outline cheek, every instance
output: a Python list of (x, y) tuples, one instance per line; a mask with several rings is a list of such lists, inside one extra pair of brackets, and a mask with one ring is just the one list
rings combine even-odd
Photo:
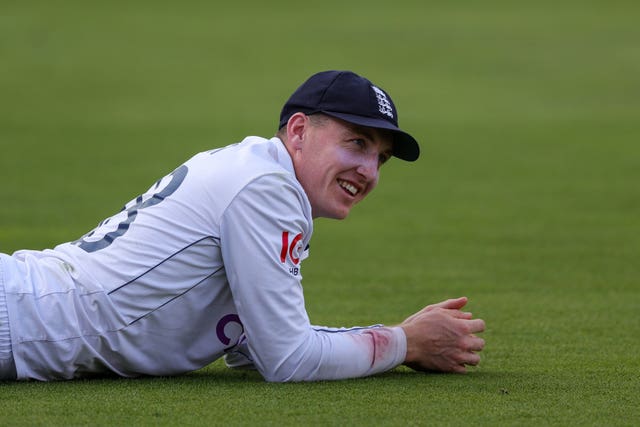
[(372, 180), (371, 180), (367, 188), (365, 193), (362, 195), (364, 196), (368, 195), (370, 193), (377, 187), (379, 180), (379, 175), (378, 175)]
[(297, 174), (298, 180), (304, 189), (308, 197), (312, 200), (321, 199), (323, 198), (322, 193), (327, 184), (326, 170), (315, 168), (308, 164), (307, 167), (300, 169), (300, 173)]
[(375, 177), (371, 182), (371, 189), (375, 188), (378, 185), (379, 181), (379, 176), (380, 171), (378, 170)]
[(336, 180), (338, 175), (347, 170), (357, 167), (358, 157), (346, 150), (335, 149), (331, 150), (324, 149), (306, 153), (305, 161), (300, 163), (297, 168), (300, 172), (298, 176), (299, 181), (305, 185), (317, 189), (329, 186)]

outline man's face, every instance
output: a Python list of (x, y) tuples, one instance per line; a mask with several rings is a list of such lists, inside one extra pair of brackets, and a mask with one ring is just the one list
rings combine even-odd
[(379, 176), (379, 168), (392, 156), (392, 136), (390, 132), (378, 129), (354, 125), (347, 122), (326, 116), (314, 117), (301, 116), (300, 120), (305, 119), (304, 130), (298, 134), (299, 139), (294, 146), (292, 156), (297, 177), (306, 192), (311, 204), (313, 217), (323, 217), (341, 219), (346, 217), (354, 205), (366, 197), (376, 187)]

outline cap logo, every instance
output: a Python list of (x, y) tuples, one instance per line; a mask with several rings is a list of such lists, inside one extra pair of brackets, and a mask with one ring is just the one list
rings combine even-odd
[(378, 108), (381, 113), (393, 119), (394, 119), (393, 110), (390, 102), (387, 96), (384, 91), (377, 87), (372, 85), (371, 87), (375, 93), (377, 100), (378, 104)]

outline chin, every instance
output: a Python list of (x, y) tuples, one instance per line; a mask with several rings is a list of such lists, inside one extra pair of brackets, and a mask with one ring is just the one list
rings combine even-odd
[(350, 212), (350, 210), (345, 210), (343, 211), (325, 211), (317, 215), (313, 215), (314, 218), (324, 218), (340, 220), (347, 218), (347, 217)]
[(350, 212), (350, 208), (346, 210), (340, 211), (336, 211), (329, 214), (327, 217), (332, 219), (341, 220), (346, 219)]
[(314, 204), (312, 201), (312, 214), (314, 218), (322, 218), (337, 219), (339, 220), (347, 218), (354, 204), (352, 203), (346, 203), (343, 201), (339, 202), (335, 201), (334, 203), (320, 203)]

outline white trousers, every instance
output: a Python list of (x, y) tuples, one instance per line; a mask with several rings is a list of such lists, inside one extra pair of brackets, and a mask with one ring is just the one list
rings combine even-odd
[(12, 350), (8, 312), (6, 305), (6, 300), (4, 282), (3, 258), (0, 255), (0, 380), (9, 380), (16, 379), (16, 370)]

